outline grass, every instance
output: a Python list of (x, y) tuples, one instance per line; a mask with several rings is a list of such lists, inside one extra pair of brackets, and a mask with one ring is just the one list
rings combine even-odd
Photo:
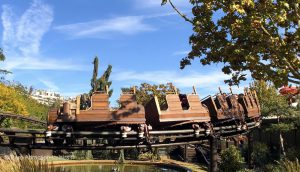
[(14, 154), (10, 154), (12, 155), (6, 155), (2, 157), (0, 157), (0, 166), (1, 172), (52, 172), (59, 171), (61, 170), (50, 165), (46, 159), (46, 158), (41, 157), (21, 156), (17, 156)]

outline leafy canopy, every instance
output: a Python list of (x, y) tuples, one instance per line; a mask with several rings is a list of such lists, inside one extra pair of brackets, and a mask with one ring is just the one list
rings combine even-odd
[(254, 79), (261, 80), (272, 81), (277, 88), (289, 82), (293, 83), (300, 84), (300, 27), (300, 0), (209, 0), (189, 0), (193, 6), (192, 11), (193, 18), (189, 19), (177, 9), (171, 0), (162, 0), (162, 5), (169, 2), (174, 9), (187, 21), (193, 25), (193, 33), (188, 40), (192, 48), (187, 56), (181, 60), (180, 67), (183, 69), (186, 65), (190, 65), (195, 58), (199, 58), (202, 65), (208, 65), (212, 63), (224, 63), (222, 70), (225, 74), (231, 74), (233, 78), (225, 81), (231, 84), (237, 84), (242, 80), (246, 80), (246, 76), (245, 71), (250, 71), (251, 75)]
[[(174, 92), (174, 88), (175, 88), (172, 83), (162, 84), (157, 85), (155, 84), (142, 83), (139, 87), (136, 87), (136, 93), (137, 101), (138, 103), (143, 105), (144, 106), (155, 96), (157, 96), (161, 108), (165, 108), (166, 106), (166, 100), (165, 98), (167, 93)], [(122, 88), (122, 91), (125, 92), (129, 92), (130, 88)], [(178, 88), (177, 91), (178, 92), (179, 92)]]
[[(4, 61), (5, 60), (5, 56), (2, 49), (0, 47), (0, 61)], [(9, 71), (2, 69), (0, 69), (0, 74), (4, 74), (11, 73)]]
[[(49, 111), (49, 106), (39, 103), (37, 101), (30, 97), (30, 89), (29, 89), (21, 84), (13, 82), (13, 83), (9, 82), (5, 83), (4, 82), (0, 82), (0, 111), (5, 112), (7, 112), (15, 114), (19, 114), (28, 116), (28, 115), (42, 120), (46, 120), (48, 109)], [(30, 126), (30, 124), (26, 124), (22, 122), (18, 121), (5, 120), (3, 125), (6, 127), (14, 126), (15, 127), (22, 128), (29, 127), (33, 127), (35, 126)]]
[(261, 112), (262, 116), (267, 117), (276, 117), (284, 120), (278, 120), (278, 123), (270, 125), (272, 126), (268, 128), (268, 130), (277, 131), (281, 131), (285, 132), (295, 128), (295, 126), (299, 125), (300, 117), (300, 113), (299, 108), (296, 108), (288, 105), (287, 97), (278, 94), (277, 90), (274, 85), (268, 83), (264, 81), (257, 81), (254, 85), (254, 89), (256, 90), (258, 97), (261, 109)]

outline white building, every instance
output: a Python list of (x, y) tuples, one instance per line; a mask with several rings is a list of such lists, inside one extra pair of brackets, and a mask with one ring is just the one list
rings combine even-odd
[(60, 96), (60, 94), (52, 91), (38, 90), (36, 90), (32, 92), (31, 97), (36, 100), (40, 103), (48, 105), (54, 104), (53, 103), (58, 100), (63, 100), (63, 97)]

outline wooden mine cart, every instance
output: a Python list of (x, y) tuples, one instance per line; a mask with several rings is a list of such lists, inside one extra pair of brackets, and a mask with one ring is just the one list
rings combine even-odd
[(221, 93), (214, 96), (209, 96), (203, 99), (202, 103), (206, 105), (209, 110), (211, 117), (212, 122), (220, 122), (228, 120), (234, 120), (236, 119), (243, 120), (244, 116), (243, 108), (241, 106), (238, 102), (238, 100), (237, 96), (238, 95)]
[(86, 110), (80, 110), (80, 99), (81, 98), (77, 97), (76, 103), (72, 103), (68, 102), (64, 103), (60, 111), (56, 109), (50, 110), (48, 114), (48, 123), (51, 124), (67, 123), (77, 127), (84, 124), (89, 124), (89, 127), (98, 126), (115, 125), (120, 124), (124, 125), (139, 124), (144, 124), (146, 120), (145, 119), (145, 111), (143, 106), (137, 104), (136, 97), (135, 93), (122, 93), (119, 100), (121, 107), (117, 109), (109, 109), (109, 97), (108, 93), (104, 92), (94, 92), (91, 97), (90, 107)]
[(155, 95), (145, 107), (147, 124), (149, 124), (155, 128), (167, 127), (177, 126), (185, 124), (204, 122), (210, 122), (210, 119), (208, 111), (205, 107), (203, 107), (197, 94), (194, 92), (193, 94), (185, 95), (186, 100), (180, 100), (180, 96), (176, 93), (166, 95), (166, 99), (167, 109), (164, 110), (160, 107), (158, 98)]
[(260, 108), (258, 100), (256, 93), (256, 91), (254, 90), (245, 89), (244, 94), (240, 94), (238, 100), (239, 102), (242, 106), (245, 112), (246, 116), (246, 117), (251, 118), (256, 118), (260, 117)]

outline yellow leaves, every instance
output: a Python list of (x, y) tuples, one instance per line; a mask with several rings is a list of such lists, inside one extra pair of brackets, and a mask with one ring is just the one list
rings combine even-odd
[(243, 21), (239, 19), (237, 19), (231, 24), (232, 32), (235, 32), (231, 34), (234, 35), (236, 34), (239, 35), (241, 30), (242, 24), (243, 26)]
[(243, 6), (252, 7), (252, 9), (255, 5), (254, 0), (242, 0), (241, 3)]
[(28, 115), (28, 112), (26, 108), (24, 99), (22, 99), (22, 96), (14, 89), (6, 86), (2, 84), (0, 84), (0, 111), (2, 111), (14, 113), (26, 115)]
[(236, 11), (240, 14), (242, 14), (240, 15), (246, 14), (245, 8), (254, 8), (255, 6), (254, 0), (243, 0), (238, 4), (234, 3), (230, 5), (230, 10), (231, 12)]
[(287, 18), (287, 14), (285, 10), (282, 10), (280, 15), (277, 16), (277, 21), (280, 22), (278, 23), (285, 22)]
[(261, 27), (261, 21), (257, 19), (254, 19), (251, 23), (251, 25), (252, 27), (257, 29)]
[(233, 4), (230, 6), (230, 10), (232, 11), (236, 11), (241, 14), (245, 14), (245, 10), (244, 9), (241, 5), (237, 4)]

